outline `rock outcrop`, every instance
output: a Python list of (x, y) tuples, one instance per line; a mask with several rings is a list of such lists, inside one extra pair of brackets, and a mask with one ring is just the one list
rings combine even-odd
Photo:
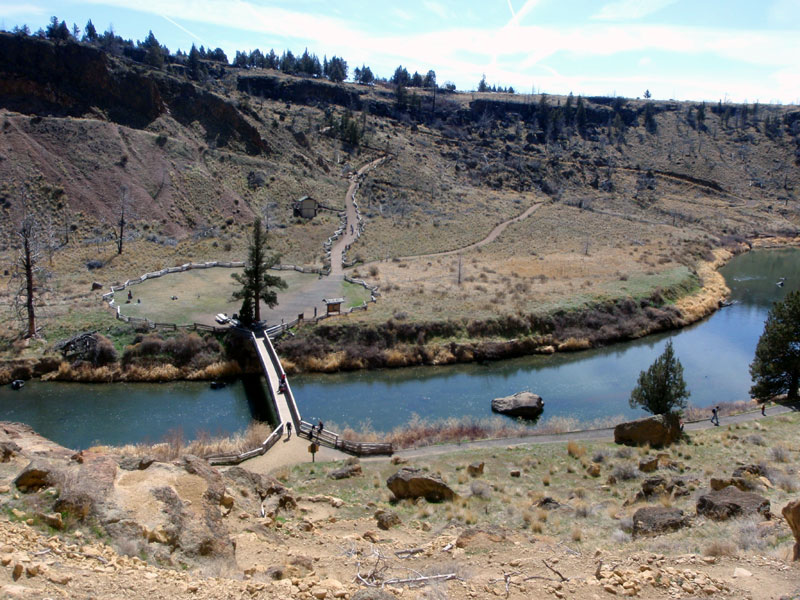
[(800, 500), (795, 500), (788, 503), (782, 510), (782, 514), (791, 529), (795, 539), (795, 543), (793, 549), (793, 561), (800, 561)]
[(682, 510), (675, 508), (669, 508), (657, 506), (651, 507), (643, 507), (636, 511), (633, 516), (633, 536), (650, 535), (679, 529), (688, 525), (688, 519)]
[(17, 448), (4, 466), (4, 472), (12, 474), (13, 485), (23, 498), (29, 498), (39, 519), (59, 530), (68, 523), (90, 522), (99, 526), (109, 537), (112, 543), (133, 553), (144, 551), (166, 564), (190, 563), (205, 564), (233, 562), (235, 536), (245, 527), (248, 520), (293, 511), (297, 504), (290, 491), (274, 479), (234, 467), (223, 473), (212, 467), (202, 458), (186, 455), (174, 463), (158, 462), (151, 457), (121, 457), (104, 450), (87, 450), (77, 453), (49, 442), (24, 425), (1, 423), (0, 442), (10, 447), (12, 437)]
[(102, 111), (111, 121), (139, 129), (145, 128), (162, 115), (168, 114), (184, 125), (198, 124), (204, 128), (208, 143), (220, 147), (240, 147), (249, 154), (257, 155), (268, 152), (269, 148), (258, 132), (231, 102), (193, 84), (162, 72), (130, 66), (95, 47), (78, 43), (57, 44), (31, 36), (0, 35), (0, 105), (25, 114), (43, 114), (82, 116)]
[(426, 473), (420, 469), (409, 467), (404, 467), (387, 479), (387, 485), (397, 499), (423, 497), (430, 502), (449, 501), (455, 499), (456, 494), (439, 476)]
[(516, 393), (510, 396), (493, 399), (491, 405), (492, 411), (513, 417), (518, 417), (528, 419), (536, 419), (542, 414), (544, 407), (544, 403), (541, 397), (530, 392), (525, 391)]
[(648, 444), (653, 447), (661, 447), (669, 445), (678, 440), (681, 434), (679, 417), (674, 414), (663, 414), (618, 424), (614, 430), (614, 439), (617, 444), (641, 445)]
[(731, 485), (719, 490), (713, 490), (706, 494), (700, 496), (696, 505), (697, 515), (703, 515), (715, 520), (725, 520), (740, 516), (761, 514), (766, 520), (771, 518), (769, 500), (755, 493), (744, 492)]

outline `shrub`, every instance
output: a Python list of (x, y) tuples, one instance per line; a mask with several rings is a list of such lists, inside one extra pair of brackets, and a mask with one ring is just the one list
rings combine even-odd
[(570, 440), (567, 444), (567, 451), (568, 455), (574, 458), (580, 458), (586, 454), (586, 447), (582, 446), (574, 441)]
[(635, 465), (629, 463), (614, 466), (612, 474), (618, 481), (626, 481), (638, 478), (639, 472)]
[(117, 353), (111, 341), (101, 334), (97, 333), (93, 335), (96, 341), (93, 353), (92, 362), (94, 366), (103, 366), (117, 361)]
[(185, 365), (189, 363), (195, 355), (199, 354), (204, 345), (203, 340), (195, 333), (182, 334), (174, 338), (168, 339), (163, 346), (164, 351), (172, 356), (173, 360), (176, 365)]
[(471, 496), (479, 498), (485, 500), (489, 500), (491, 497), (491, 487), (484, 482), (480, 481), (472, 481), (470, 486)]
[(769, 453), (769, 457), (771, 461), (780, 463), (784, 463), (789, 462), (789, 454), (787, 449), (781, 445), (770, 448)]
[(736, 545), (728, 541), (720, 540), (715, 540), (703, 549), (703, 553), (705, 556), (716, 557), (737, 557), (737, 549)]

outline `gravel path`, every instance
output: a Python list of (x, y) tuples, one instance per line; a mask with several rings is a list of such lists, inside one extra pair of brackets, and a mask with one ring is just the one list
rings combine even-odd
[[(529, 436), (512, 438), (504, 438), (438, 445), (397, 451), (394, 455), (408, 459), (450, 453), (459, 451), (485, 448), (510, 447), (549, 443), (563, 443), (571, 440), (578, 441), (613, 441), (614, 427), (586, 430), (552, 434), (537, 434)], [(762, 418), (760, 410), (756, 410), (720, 418), (720, 426), (757, 420)], [(766, 409), (766, 415), (770, 417), (791, 412), (800, 411), (800, 403), (781, 405), (775, 405)], [(694, 421), (685, 424), (685, 431), (696, 431), (715, 427), (706, 419)], [(389, 460), (389, 457), (370, 457), (361, 460), (368, 461)]]

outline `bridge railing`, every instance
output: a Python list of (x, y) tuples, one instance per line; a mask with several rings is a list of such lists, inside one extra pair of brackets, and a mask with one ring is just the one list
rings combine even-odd
[(379, 455), (389, 455), (393, 454), (393, 445), (389, 443), (356, 442), (342, 439), (334, 432), (323, 429), (323, 432), (318, 432), (313, 424), (301, 420), (298, 431), (300, 436), (318, 444), (358, 456)]
[(265, 454), (282, 436), (284, 431), (284, 424), (280, 423), (260, 446), (254, 449), (237, 454), (231, 455), (215, 455), (207, 457), (208, 462), (212, 465), (235, 465), (254, 457)]

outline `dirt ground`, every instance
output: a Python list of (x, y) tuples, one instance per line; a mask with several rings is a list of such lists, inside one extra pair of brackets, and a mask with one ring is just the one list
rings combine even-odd
[[(601, 441), (468, 448), (413, 458), (410, 464), (441, 476), (459, 495), (453, 502), (392, 501), (383, 481), (399, 467), (388, 460), (362, 462), (362, 475), (334, 481), (327, 474), (344, 463), (321, 455), (313, 465), (300, 452), (286, 461), (245, 463), (245, 467), (271, 472), (291, 490), (298, 507), (269, 520), (235, 510), (226, 518), (239, 522), (234, 564), (207, 565), (202, 569), (171, 567), (120, 554), (87, 526), (62, 534), (27, 523), (8, 508), (0, 521), (0, 594), (5, 598), (244, 598), (351, 598), (369, 586), (382, 586), (390, 597), (427, 599), (504, 597), (594, 600), (624, 596), (652, 599), (711, 597), (760, 600), (800, 598), (800, 564), (789, 562), (792, 538), (779, 510), (789, 499), (797, 498), (800, 451), (792, 434), (800, 422), (800, 414), (791, 413), (723, 423), (723, 427), (692, 431), (690, 440), (665, 451), (678, 468), (660, 468), (650, 475), (639, 473), (611, 484), (607, 477), (657, 453), (647, 448), (631, 449)], [(733, 463), (769, 463), (773, 486), (757, 490), (771, 500), (772, 521), (745, 517), (718, 523), (694, 514), (695, 495), (702, 493), (709, 477), (724, 474)], [(628, 532), (635, 509), (652, 505), (681, 507), (692, 519), (687, 529), (653, 536), (632, 536)], [(629, 502), (646, 476), (680, 477), (698, 488), (687, 497), (664, 497), (654, 502)], [(377, 526), (377, 511), (395, 512), (400, 523), (383, 530)], [(583, 471), (586, 464), (599, 464), (602, 475), (595, 480)], [(466, 466), (483, 462), (481, 474), (468, 475)], [(280, 450), (303, 451), (295, 438)]]

